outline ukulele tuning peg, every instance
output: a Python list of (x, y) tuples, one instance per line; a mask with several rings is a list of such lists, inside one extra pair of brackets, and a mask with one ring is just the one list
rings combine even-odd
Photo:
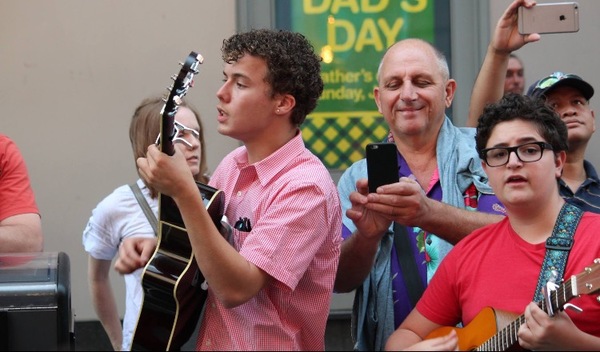
[(570, 303), (566, 303), (563, 308), (566, 310), (566, 309), (570, 309), (575, 312), (579, 313), (583, 312), (583, 309)]
[(174, 82), (177, 78), (177, 75), (172, 75), (171, 78)]

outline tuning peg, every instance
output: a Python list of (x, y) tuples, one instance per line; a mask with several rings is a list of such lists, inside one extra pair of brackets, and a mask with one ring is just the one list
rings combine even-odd
[(578, 313), (584, 312), (582, 311), (584, 310), (570, 303), (566, 303), (564, 306), (564, 309), (570, 309)]

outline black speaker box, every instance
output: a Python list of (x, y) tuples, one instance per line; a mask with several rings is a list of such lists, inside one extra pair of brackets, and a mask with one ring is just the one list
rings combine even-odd
[(43, 252), (39, 253), (0, 254), (0, 350), (74, 350), (74, 323), (71, 308), (70, 265), (68, 254), (61, 252)]

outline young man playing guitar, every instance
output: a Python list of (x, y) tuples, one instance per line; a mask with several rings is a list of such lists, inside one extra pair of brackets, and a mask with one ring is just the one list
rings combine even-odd
[[(117, 254), (119, 245), (124, 239), (132, 237), (144, 237), (155, 238), (156, 234), (142, 209), (129, 185), (122, 185), (107, 196), (95, 207), (83, 233), (82, 243), (89, 255), (88, 270), (90, 292), (96, 312), (109, 338), (114, 350), (129, 350), (142, 301), (141, 269), (125, 275), (126, 291), (125, 310), (122, 327), (114, 295), (109, 278), (109, 271), (113, 259)], [(175, 116), (177, 122), (191, 130), (183, 130), (176, 136), (175, 147), (188, 159), (188, 168), (198, 182), (208, 183), (207, 170), (202, 126), (199, 113), (184, 101)], [(161, 124), (161, 110), (165, 104), (161, 97), (146, 98), (136, 107), (130, 123), (129, 134), (134, 160), (145, 155), (148, 146), (155, 143)], [(136, 183), (155, 218), (158, 211), (158, 192), (138, 178)]]
[[(222, 48), (224, 83), (217, 93), (218, 131), (245, 144), (226, 156), (212, 175), (209, 185), (225, 192), (225, 214), (230, 221), (236, 222), (229, 242), (222, 236), (206, 211), (201, 197), (181, 154), (177, 152), (171, 157), (150, 146), (146, 158), (138, 158), (138, 167), (144, 180), (161, 192), (173, 198), (183, 218), (198, 267), (208, 283), (208, 296), (196, 346), (200, 350), (323, 350), (325, 329), (340, 249), (341, 211), (337, 190), (329, 173), (320, 160), (306, 149), (298, 126), (315, 107), (324, 87), (320, 74), (320, 60), (307, 40), (300, 34), (274, 30), (254, 30), (235, 35), (224, 41)], [(123, 241), (115, 268), (123, 274), (146, 264), (157, 243), (153, 240)]]
[[(600, 305), (594, 292), (600, 288), (600, 242), (596, 233), (600, 227), (600, 215), (583, 211), (572, 205), (567, 205), (559, 194), (557, 180), (561, 175), (565, 163), (567, 144), (567, 128), (556, 113), (542, 101), (510, 93), (497, 103), (487, 106), (478, 122), (476, 138), (477, 149), (492, 187), (506, 209), (508, 216), (503, 220), (474, 231), (455, 246), (445, 258), (416, 307), (387, 341), (386, 349), (447, 350), (476, 348), (494, 336), (496, 324), (494, 318), (482, 325), (478, 313), (488, 308), (524, 315), (511, 325), (513, 335), (505, 339), (531, 350), (555, 349), (560, 350), (600, 350)], [(564, 274), (555, 279), (557, 284), (565, 277), (565, 285), (553, 291), (552, 285), (544, 291), (539, 288), (549, 282), (540, 275), (562, 269), (554, 248), (546, 249), (556, 238), (567, 234), (572, 237), (572, 247), (561, 244), (560, 249), (566, 249)], [(492, 327), (490, 334), (472, 344), (465, 343), (472, 337), (465, 333), (471, 326), (476, 334), (487, 330)], [(534, 300), (534, 294), (539, 291), (548, 299)], [(566, 300), (583, 311), (567, 309)], [(461, 322), (466, 328), (452, 328)], [(445, 326), (449, 328), (442, 333), (435, 333)], [(579, 281), (571, 281), (575, 274)], [(551, 259), (545, 258), (551, 252)]]

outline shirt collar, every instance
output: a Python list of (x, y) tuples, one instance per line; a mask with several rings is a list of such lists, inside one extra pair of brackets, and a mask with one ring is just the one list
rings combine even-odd
[(289, 141), (277, 150), (262, 160), (252, 164), (248, 164), (248, 155), (246, 150), (234, 157), (234, 158), (241, 173), (243, 169), (253, 168), (257, 175), (259, 182), (263, 185), (267, 184), (288, 165), (290, 161), (294, 160), (300, 156), (305, 150), (305, 145), (303, 140), (301, 131), (298, 128), (296, 135)]

